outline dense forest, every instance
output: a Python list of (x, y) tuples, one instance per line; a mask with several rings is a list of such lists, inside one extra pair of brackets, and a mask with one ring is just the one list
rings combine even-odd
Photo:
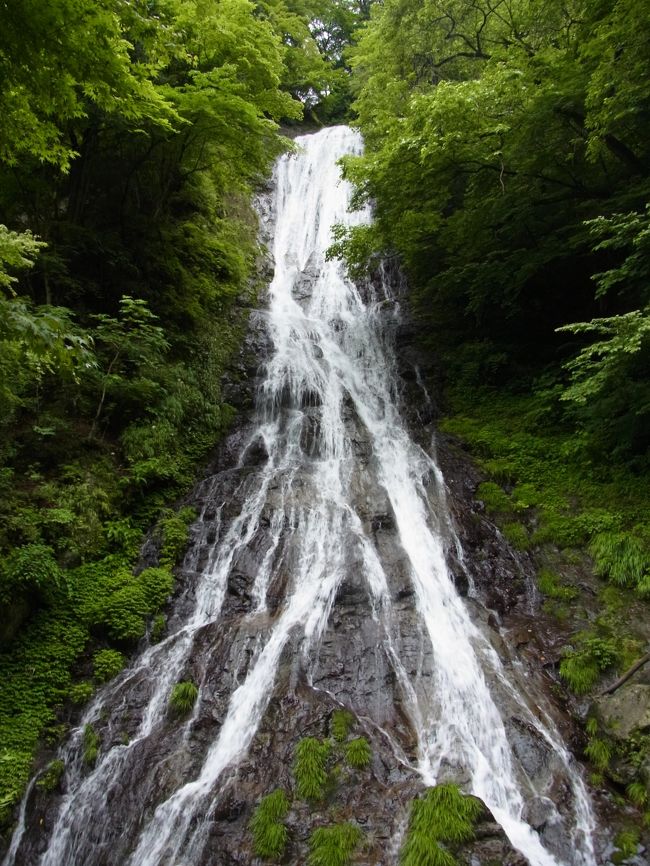
[[(439, 365), (443, 430), (466, 444), (486, 474), (477, 494), (514, 547), (535, 551), (546, 608), (568, 631), (559, 673), (576, 696), (593, 692), (603, 674), (623, 674), (648, 651), (643, 619), (650, 590), (650, 518), (648, 510), (650, 406), (650, 7), (636, 0), (314, 0), (8, 0), (0, 5), (0, 313), (0, 820), (8, 827), (26, 784), (39, 742), (56, 742), (66, 730), (61, 708), (84, 704), (98, 685), (117, 674), (143, 634), (163, 631), (175, 564), (185, 547), (192, 510), (173, 508), (234, 416), (219, 385), (240, 340), (258, 288), (257, 224), (251, 202), (297, 125), (352, 121), (364, 134), (366, 153), (343, 162), (359, 203), (373, 203), (374, 224), (339, 232), (334, 248), (359, 275), (387, 256), (398, 260), (409, 282), (412, 311), (423, 345)], [(622, 742), (590, 715), (585, 753), (597, 785), (607, 777), (622, 798), (644, 811), (648, 805), (647, 734)], [(158, 567), (136, 567), (146, 532), (151, 532), (162, 550)]]

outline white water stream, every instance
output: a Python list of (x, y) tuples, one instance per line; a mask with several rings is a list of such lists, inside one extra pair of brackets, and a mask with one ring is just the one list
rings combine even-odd
[[(252, 588), (253, 608), (247, 619), (256, 647), (234, 680), (224, 719), (193, 777), (160, 800), (154, 779), (149, 785), (150, 801), (143, 820), (138, 813), (124, 823), (125, 866), (194, 866), (205, 845), (211, 801), (249, 749), (270, 701), (284, 648), (298, 645), (306, 659), (316, 654), (337, 593), (346, 577), (347, 547), (356, 546), (373, 608), (418, 744), (417, 770), (428, 785), (444, 777), (445, 762), (464, 768), (468, 791), (484, 799), (514, 845), (536, 866), (594, 866), (593, 819), (585, 785), (550, 721), (540, 722), (510, 683), (498, 656), (469, 615), (452, 582), (446, 562), (445, 545), (453, 535), (444, 503), (444, 483), (434, 460), (412, 441), (399, 415), (393, 357), (385, 328), (388, 285), (361, 293), (345, 276), (340, 262), (325, 259), (334, 222), (363, 223), (370, 219), (369, 212), (347, 213), (350, 190), (339, 178), (338, 158), (361, 149), (358, 133), (341, 126), (298, 139), (299, 155), (281, 158), (276, 169), (274, 254), (275, 274), (270, 289), (268, 327), (273, 345), (260, 395), (257, 426), (250, 443), (263, 443), (268, 459), (250, 478), (243, 510), (216, 537), (195, 588), (191, 613), (164, 642), (148, 649), (90, 707), (81, 725), (96, 721), (136, 682), (144, 691), (139, 726), (129, 742), (104, 752), (91, 773), (81, 762), (81, 727), (64, 751), (67, 770), (66, 792), (40, 866), (91, 866), (110, 862), (112, 805), (128, 788), (140, 754), (161, 724), (172, 684), (181, 677), (201, 631), (219, 619), (233, 565), (263, 526), (267, 526), (266, 550)], [(404, 664), (390, 587), (391, 579), (354, 503), (362, 473), (348, 431), (352, 414), (372, 445), (367, 465), (388, 501), (415, 594), (421, 638), (433, 655), (431, 682), (426, 685)], [(564, 769), (572, 805), (565, 851), (550, 853), (524, 819), (526, 801), (538, 796), (518, 764), (488, 682), (500, 684)], [(279, 575), (279, 562), (286, 575), (286, 589), (277, 613), (269, 612), (267, 593)], [(3, 866), (18, 864), (25, 823), (19, 827)], [(193, 719), (184, 724), (177, 748), (191, 735)], [(307, 419), (312, 425), (308, 445), (304, 436)]]

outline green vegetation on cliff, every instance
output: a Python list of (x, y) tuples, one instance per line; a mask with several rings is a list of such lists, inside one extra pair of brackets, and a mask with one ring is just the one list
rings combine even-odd
[[(247, 0), (153, 0), (148, 3), (88, 0), (27, 1), (0, 6), (0, 342), (0, 824), (9, 818), (27, 780), (39, 736), (52, 746), (63, 733), (60, 710), (67, 700), (78, 706), (91, 696), (93, 688), (116, 674), (147, 630), (159, 640), (166, 624), (160, 610), (173, 590), (172, 570), (182, 557), (192, 512), (168, 507), (189, 489), (199, 464), (231, 422), (235, 409), (225, 401), (220, 384), (231, 356), (238, 348), (256, 289), (257, 229), (250, 198), (289, 142), (278, 133), (279, 123), (296, 123), (306, 110), (324, 120), (345, 113), (349, 101), (343, 49), (364, 7), (327, 1), (275, 0), (255, 4)], [(144, 535), (153, 526), (159, 554), (156, 567), (135, 569)], [(87, 756), (91, 764), (99, 746), (88, 733)]]

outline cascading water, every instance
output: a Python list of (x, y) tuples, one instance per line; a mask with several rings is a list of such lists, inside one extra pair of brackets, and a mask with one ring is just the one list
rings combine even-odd
[[(233, 785), (268, 712), (278, 700), (277, 688), (306, 689), (355, 708), (368, 730), (390, 744), (393, 762), (418, 774), (427, 785), (452, 777), (485, 801), (513, 843), (535, 866), (594, 866), (593, 823), (587, 792), (551, 721), (530, 709), (513, 679), (459, 597), (447, 568), (447, 549), (457, 544), (447, 511), (442, 476), (434, 460), (412, 441), (400, 417), (391, 335), (398, 314), (387, 282), (359, 290), (345, 276), (340, 262), (325, 260), (333, 223), (367, 222), (368, 212), (348, 213), (349, 189), (339, 178), (337, 159), (360, 148), (359, 134), (343, 126), (298, 139), (299, 154), (282, 158), (276, 168), (274, 259), (267, 327), (273, 344), (260, 390), (256, 420), (235, 468), (203, 483), (196, 497), (203, 507), (184, 569), (186, 583), (165, 641), (146, 649), (92, 704), (62, 754), (66, 767), (65, 793), (42, 845), (29, 847), (24, 810), (4, 866), (190, 866), (227, 862), (209, 854), (220, 803)], [(327, 648), (336, 640), (333, 620), (345, 582), (353, 580), (367, 600), (367, 634), (376, 671), (385, 671), (406, 726), (389, 725), (380, 683), (362, 708), (343, 667), (333, 665)], [(546, 790), (538, 790), (511, 746), (505, 717), (514, 711), (544, 744), (566, 793), (570, 814), (559, 815)], [(170, 689), (190, 668), (199, 688), (199, 698), (190, 719), (173, 722), (166, 710)], [(89, 771), (82, 759), (83, 728), (92, 722), (101, 730), (103, 746), (97, 765)], [(544, 806), (546, 826), (557, 827), (551, 852), (525, 820), (531, 803)], [(394, 817), (397, 843), (383, 850), (381, 863), (395, 863), (405, 813)], [(377, 538), (378, 513), (396, 538), (392, 553)], [(250, 573), (235, 617), (229, 606)], [(262, 456), (252, 468), (248, 458), (253, 451)]]

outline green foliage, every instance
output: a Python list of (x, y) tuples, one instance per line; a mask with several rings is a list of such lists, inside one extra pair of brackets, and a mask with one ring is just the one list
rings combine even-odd
[(55, 759), (49, 763), (47, 767), (37, 781), (37, 787), (49, 792), (56, 790), (59, 786), (63, 775), (65, 771), (65, 763), (60, 759)]
[[(359, 12), (330, 2), (298, 6), (278, 0), (255, 4), (245, 0), (99, 4), (91, 0), (28, 1), (0, 7), (0, 105), (3, 121), (0, 131), (0, 559), (0, 599), (9, 611), (0, 633), (0, 739), (7, 754), (0, 764), (0, 821), (6, 820), (26, 781), (37, 739), (67, 697), (80, 701), (89, 697), (89, 684), (71, 687), (70, 672), (84, 652), (115, 641), (126, 651), (145, 633), (147, 619), (158, 612), (172, 589), (171, 571), (186, 543), (189, 512), (160, 512), (188, 492), (199, 464), (231, 422), (235, 410), (225, 403), (219, 386), (227, 365), (240, 343), (249, 303), (254, 303), (258, 224), (250, 206), (251, 192), (289, 142), (278, 134), (278, 121), (300, 118), (305, 105), (330, 113), (343, 93), (343, 46), (354, 29)], [(160, 567), (133, 574), (138, 549), (144, 534), (157, 524), (163, 537)], [(158, 617), (151, 626), (154, 639), (164, 626)]]
[(353, 855), (362, 840), (363, 835), (361, 830), (357, 825), (349, 822), (327, 827), (320, 827), (313, 831), (309, 840), (310, 852), (307, 861), (308, 866), (347, 866), (351, 861)]
[(138, 640), (145, 632), (147, 615), (160, 609), (167, 599), (173, 587), (173, 578), (168, 568), (148, 568), (136, 575), (118, 558), (111, 556), (100, 561), (75, 569), (70, 578), (76, 601), (76, 608), (82, 620), (92, 627), (105, 629), (110, 638), (130, 642)]
[(194, 683), (190, 681), (180, 681), (173, 686), (169, 700), (169, 706), (173, 713), (179, 716), (186, 715), (191, 712), (199, 693), (198, 689)]
[(46, 596), (51, 595), (52, 591), (60, 588), (63, 581), (62, 572), (57, 563), (52, 549), (48, 546), (41, 544), (31, 544), (15, 548), (5, 560), (2, 567), (0, 588), (5, 602), (19, 591), (38, 591)]
[(637, 534), (641, 526), (630, 532), (603, 532), (595, 535), (590, 545), (590, 552), (594, 558), (596, 572), (619, 586), (634, 586), (643, 595), (650, 595), (650, 539)]
[(483, 811), (483, 806), (476, 798), (464, 796), (455, 785), (445, 784), (429, 789), (422, 798), (414, 800), (411, 809), (408, 829), (400, 854), (400, 863), (404, 866), (453, 866), (456, 862), (451, 853), (444, 847), (444, 843), (459, 843), (472, 839), (474, 834), (474, 824)]
[(488, 512), (493, 513), (503, 513), (508, 514), (512, 512), (514, 508), (514, 503), (505, 491), (497, 484), (493, 482), (482, 482), (476, 490), (476, 499), (483, 501)]
[(114, 677), (123, 669), (125, 662), (123, 654), (115, 650), (109, 649), (103, 649), (94, 654), (93, 661), (93, 670), (96, 680), (101, 683), (106, 682)]
[(162, 639), (167, 621), (164, 614), (157, 614), (152, 621), (150, 636), (153, 643), (157, 643)]
[(634, 828), (621, 830), (616, 836), (614, 840), (614, 844), (618, 850), (612, 855), (612, 861), (617, 864), (622, 862), (629, 858), (633, 857), (637, 852), (640, 840), (640, 835), (638, 830)]
[(626, 793), (628, 798), (636, 807), (641, 808), (645, 807), (650, 799), (647, 785), (640, 781), (633, 781), (626, 788)]
[(99, 735), (91, 724), (87, 724), (84, 728), (83, 735), (83, 760), (88, 766), (93, 766), (96, 762), (101, 745), (101, 739)]
[(369, 765), (372, 757), (372, 751), (367, 741), (364, 737), (360, 737), (345, 743), (345, 757), (348, 764), (355, 769), (363, 769)]
[(612, 754), (612, 750), (610, 744), (606, 741), (600, 738), (592, 737), (589, 741), (585, 749), (585, 753), (592, 762), (599, 770), (603, 771), (607, 769), (611, 760)]
[(158, 524), (162, 533), (162, 547), (160, 557), (160, 565), (171, 567), (177, 564), (187, 547), (189, 537), (188, 526), (197, 518), (194, 508), (186, 507), (177, 512), (165, 512)]
[(330, 730), (332, 738), (337, 742), (342, 743), (346, 740), (355, 721), (353, 714), (346, 710), (335, 710), (332, 715), (330, 722)]
[(300, 740), (296, 747), (293, 767), (297, 793), (300, 798), (310, 800), (321, 800), (324, 796), (328, 779), (327, 762), (332, 748), (328, 742), (322, 742), (312, 736)]
[(265, 859), (279, 859), (285, 851), (288, 839), (288, 830), (282, 822), (288, 812), (290, 805), (289, 799), (283, 790), (278, 789), (263, 797), (253, 814), (249, 826), (253, 836), (254, 854)]
[(502, 527), (502, 531), (504, 536), (510, 544), (518, 550), (525, 550), (529, 548), (531, 543), (530, 538), (525, 528), (521, 523), (515, 522), (507, 522)]
[(576, 598), (578, 593), (575, 587), (565, 585), (562, 581), (560, 577), (548, 568), (542, 568), (538, 575), (538, 586), (541, 592), (546, 596), (553, 599), (564, 601), (570, 601)]
[(70, 687), (68, 694), (71, 702), (76, 705), (81, 705), (87, 702), (92, 696), (94, 692), (94, 688), (92, 683), (85, 681), (77, 683)]
[(586, 694), (597, 682), (601, 673), (616, 665), (620, 660), (620, 648), (614, 639), (607, 639), (585, 633), (576, 637), (577, 648), (566, 652), (560, 664), (560, 674), (565, 679), (576, 694)]

